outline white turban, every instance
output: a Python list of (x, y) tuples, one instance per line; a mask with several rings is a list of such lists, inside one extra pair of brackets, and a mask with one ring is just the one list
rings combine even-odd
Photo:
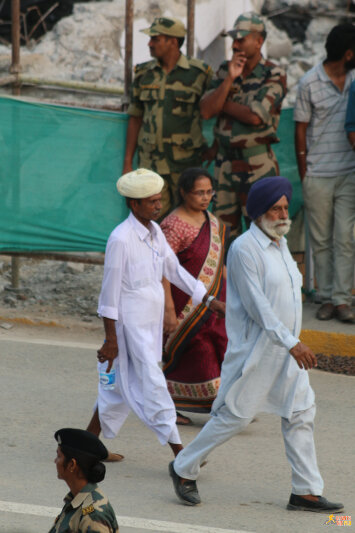
[(122, 196), (135, 199), (143, 199), (154, 195), (160, 193), (164, 185), (164, 180), (160, 175), (150, 170), (141, 168), (134, 171), (132, 171), (121, 176), (118, 180), (116, 185), (118, 191)]

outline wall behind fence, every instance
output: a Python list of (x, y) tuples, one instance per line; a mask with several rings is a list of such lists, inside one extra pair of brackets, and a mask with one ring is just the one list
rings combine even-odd
[[(11, 98), (0, 98), (1, 123), (0, 128), (1, 152), (0, 179), (0, 251), (104, 251), (107, 238), (112, 229), (128, 215), (124, 199), (118, 195), (115, 184), (123, 165), (126, 131), (128, 117), (124, 114), (64, 107), (38, 103), (31, 103)], [(282, 114), (279, 131), (282, 142), (275, 147), (280, 163), (282, 173), (293, 181), (296, 191), (290, 213), (294, 213), (303, 205), (296, 170), (293, 146), (293, 133), (292, 110), (285, 110)], [(211, 121), (205, 125), (205, 136), (212, 141), (213, 129)]]

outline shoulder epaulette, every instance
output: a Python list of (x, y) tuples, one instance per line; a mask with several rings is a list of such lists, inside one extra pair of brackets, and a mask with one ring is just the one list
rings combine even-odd
[(86, 515), (91, 513), (95, 511), (93, 504), (90, 504), (90, 505), (84, 508), (82, 508), (82, 515)]
[(271, 70), (278, 71), (284, 73), (285, 73), (285, 69), (281, 66), (267, 59), (265, 61), (265, 66), (269, 68)]
[(155, 61), (156, 60), (151, 60), (146, 62), (138, 64), (134, 67), (134, 72), (136, 73), (140, 73), (140, 72), (148, 69)]
[(212, 72), (212, 68), (206, 63), (198, 59), (189, 57), (188, 59), (191, 66), (198, 68), (206, 73)]

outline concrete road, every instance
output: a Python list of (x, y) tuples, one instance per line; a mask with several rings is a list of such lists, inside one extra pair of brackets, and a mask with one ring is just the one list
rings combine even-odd
[[(171, 455), (170, 449), (160, 445), (153, 434), (132, 414), (121, 431), (119, 438), (104, 442), (113, 450), (126, 455), (122, 463), (108, 465), (106, 478), (102, 485), (116, 512), (121, 533), (165, 532), (170, 533), (223, 533), (239, 531), (265, 533), (309, 533), (324, 531), (327, 514), (287, 512), (285, 508), (290, 492), (290, 471), (285, 455), (278, 416), (262, 414), (242, 433), (211, 454), (208, 464), (203, 470), (199, 482), (202, 505), (192, 508), (181, 505), (176, 499), (167, 470)], [(86, 428), (96, 396), (96, 349), (101, 340), (101, 333), (67, 338), (65, 329), (45, 333), (35, 328), (24, 334), (20, 328), (0, 332), (1, 376), (0, 396), (2, 408), (0, 418), (0, 533), (38, 533), (48, 531), (62, 503), (67, 487), (63, 481), (57, 479), (54, 461), (56, 446), (53, 436), (56, 429), (67, 426)], [(325, 481), (325, 494), (328, 498), (346, 503), (344, 515), (352, 515), (355, 523), (354, 467), (354, 428), (355, 378), (313, 370), (310, 377), (317, 399), (316, 440), (319, 464)], [(180, 430), (185, 445), (193, 438), (206, 420), (205, 416), (191, 415), (196, 425)]]

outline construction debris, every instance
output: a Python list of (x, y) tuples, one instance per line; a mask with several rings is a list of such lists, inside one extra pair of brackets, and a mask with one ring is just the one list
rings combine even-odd
[[(124, 45), (125, 5), (124, 0), (75, 3), (72, 14), (61, 19), (38, 41), (27, 36), (26, 46), (21, 47), (21, 65), (23, 74), (38, 79), (48, 79), (110, 85), (121, 89), (124, 81)], [(253, 0), (256, 9), (260, 9), (267, 19), (268, 36), (266, 49), (268, 57), (287, 69), (289, 93), (284, 103), (284, 108), (294, 105), (296, 86), (299, 78), (311, 67), (321, 61), (325, 54), (324, 46), (325, 38), (331, 27), (344, 20), (353, 20), (352, 0), (335, 0), (330, 3), (326, 0), (266, 0), (262, 2)], [(186, 0), (163, 0), (158, 3), (154, 0), (135, 0), (135, 26), (143, 27), (149, 25), (153, 18), (166, 13), (183, 18), (186, 14)], [(2, 77), (8, 77), (11, 60), (11, 48), (3, 44), (0, 48), (0, 86)], [(197, 6), (208, 3), (215, 0), (197, 0)], [(107, 104), (107, 96), (103, 95), (100, 101), (101, 106)], [(196, 49), (196, 55), (203, 58), (205, 51)], [(145, 53), (143, 60), (147, 57), (147, 48), (141, 49)], [(66, 93), (62, 99), (69, 99)], [(85, 95), (80, 98), (85, 102)]]

